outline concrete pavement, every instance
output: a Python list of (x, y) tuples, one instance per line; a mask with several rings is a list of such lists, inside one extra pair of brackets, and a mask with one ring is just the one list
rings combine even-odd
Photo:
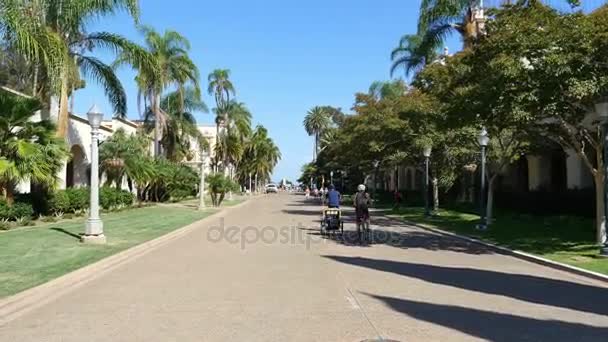
[[(199, 228), (70, 292), (63, 296), (0, 327), (0, 341), (360, 341), (368, 339), (390, 339), (404, 341), (608, 341), (608, 289), (605, 284), (496, 253), (480, 246), (377, 218), (372, 222), (375, 243), (362, 246), (349, 240), (354, 234), (326, 239), (318, 234), (319, 205), (304, 201), (303, 196), (283, 194), (263, 197), (232, 211), (228, 217), (201, 221)], [(345, 228), (352, 231), (352, 223)]]

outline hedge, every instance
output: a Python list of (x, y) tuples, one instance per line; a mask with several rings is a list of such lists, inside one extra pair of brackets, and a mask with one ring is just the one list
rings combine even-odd
[(15, 221), (21, 219), (30, 219), (33, 215), (34, 211), (31, 204), (28, 203), (16, 202), (10, 208), (5, 201), (0, 201), (0, 220)]

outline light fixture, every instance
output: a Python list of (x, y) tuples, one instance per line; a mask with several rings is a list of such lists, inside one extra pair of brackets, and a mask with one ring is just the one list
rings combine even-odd
[(90, 126), (94, 129), (95, 129), (99, 128), (103, 120), (104, 115), (103, 114), (96, 104), (94, 104), (89, 110), (87, 114), (88, 119)]
[(489, 138), (488, 133), (485, 127), (482, 127), (482, 129), (480, 133), (479, 132), (478, 141), (479, 145), (484, 147), (488, 145), (489, 141)]

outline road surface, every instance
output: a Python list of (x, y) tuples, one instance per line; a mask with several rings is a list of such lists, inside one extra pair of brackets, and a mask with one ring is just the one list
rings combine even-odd
[[(187, 235), (148, 253), (0, 327), (0, 341), (352, 341), (375, 340), (423, 341), (608, 341), (608, 288), (601, 283), (496, 253), (482, 247), (378, 218), (373, 222), (375, 243), (363, 246), (351, 242), (352, 233), (346, 239), (321, 237), (318, 232), (319, 206), (297, 195), (280, 194), (261, 197), (233, 210), (224, 218), (217, 217), (201, 222), (200, 227)], [(347, 231), (355, 228), (347, 223)]]

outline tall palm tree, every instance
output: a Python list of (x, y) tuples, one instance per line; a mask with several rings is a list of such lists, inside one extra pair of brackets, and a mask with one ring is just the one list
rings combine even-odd
[[(111, 68), (96, 57), (87, 54), (98, 48), (103, 48), (113, 52), (121, 52), (131, 60), (140, 62), (145, 56), (142, 49), (122, 36), (108, 32), (102, 32), (86, 33), (87, 24), (102, 17), (113, 15), (118, 11), (127, 11), (137, 22), (139, 15), (139, 6), (137, 0), (100, 0), (92, 1), (70, 0), (41, 0), (33, 2), (20, 2), (30, 10), (31, 16), (38, 21), (35, 25), (51, 33), (64, 44), (64, 53), (56, 57), (57, 65), (52, 66), (57, 69), (58, 79), (57, 84), (52, 84), (48, 86), (59, 94), (59, 113), (57, 127), (57, 135), (64, 138), (67, 133), (69, 118), (68, 108), (69, 97), (80, 81), (80, 75), (93, 80), (102, 85), (109, 100), (118, 115), (126, 115), (126, 97), (123, 87)], [(47, 69), (46, 72), (54, 72)]]
[(26, 98), (0, 90), (0, 192), (4, 193), (7, 204), (12, 205), (14, 198), (14, 188), (19, 182), (29, 180), (36, 183), (52, 187), (57, 184), (57, 174), (69, 154), (63, 142), (54, 136), (55, 127), (47, 120), (35, 122), (31, 119), (35, 112), (40, 109), (40, 102), (34, 99)]
[(228, 166), (232, 177), (233, 168), (238, 168), (242, 156), (244, 152), (247, 141), (250, 137), (251, 133), (251, 119), (252, 115), (244, 103), (233, 100), (227, 106), (224, 121), (225, 130), (221, 131), (215, 147), (215, 153), (216, 163), (221, 160), (224, 166)]
[(424, 51), (420, 48), (423, 41), (423, 37), (417, 34), (413, 35), (408, 34), (401, 37), (399, 44), (391, 53), (391, 59), (392, 63), (390, 71), (391, 78), (396, 70), (401, 67), (404, 69), (406, 77), (413, 73), (415, 73), (423, 68), (424, 66), (437, 58), (436, 49), (432, 49)]
[(331, 119), (324, 107), (316, 106), (309, 110), (304, 119), (303, 124), (306, 131), (310, 136), (314, 136), (314, 141), (313, 160), (316, 160), (319, 151), (319, 147), (320, 139), (322, 132), (331, 125)]
[[(161, 34), (150, 27), (144, 26), (140, 28), (144, 36), (146, 46), (151, 62), (147, 64), (132, 64), (138, 73), (135, 79), (139, 89), (138, 100), (141, 113), (141, 103), (154, 114), (155, 157), (160, 155), (161, 140), (163, 135), (162, 130), (167, 121), (167, 115), (161, 107), (161, 96), (171, 86), (176, 86), (180, 111), (185, 110), (186, 92), (187, 86), (191, 85), (191, 92), (195, 100), (200, 101), (201, 92), (199, 83), (200, 75), (197, 67), (189, 56), (190, 44), (188, 40), (176, 31), (168, 30)], [(121, 55), (115, 63), (117, 65), (130, 62)]]
[(208, 143), (206, 139), (198, 128), (196, 120), (192, 113), (196, 111), (208, 111), (206, 106), (200, 97), (192, 87), (185, 87), (182, 91), (178, 90), (167, 95), (161, 100), (161, 109), (167, 114), (168, 118), (161, 142), (166, 152), (167, 159), (177, 162), (187, 159), (189, 160), (193, 158), (191, 146), (191, 142), (195, 141), (198, 146), (204, 146)]
[(208, 76), (208, 93), (214, 96), (216, 104), (216, 135), (219, 136), (219, 130), (221, 125), (223, 125), (226, 118), (228, 108), (231, 101), (230, 96), (235, 96), (235, 89), (233, 84), (230, 79), (230, 69), (214, 69)]

